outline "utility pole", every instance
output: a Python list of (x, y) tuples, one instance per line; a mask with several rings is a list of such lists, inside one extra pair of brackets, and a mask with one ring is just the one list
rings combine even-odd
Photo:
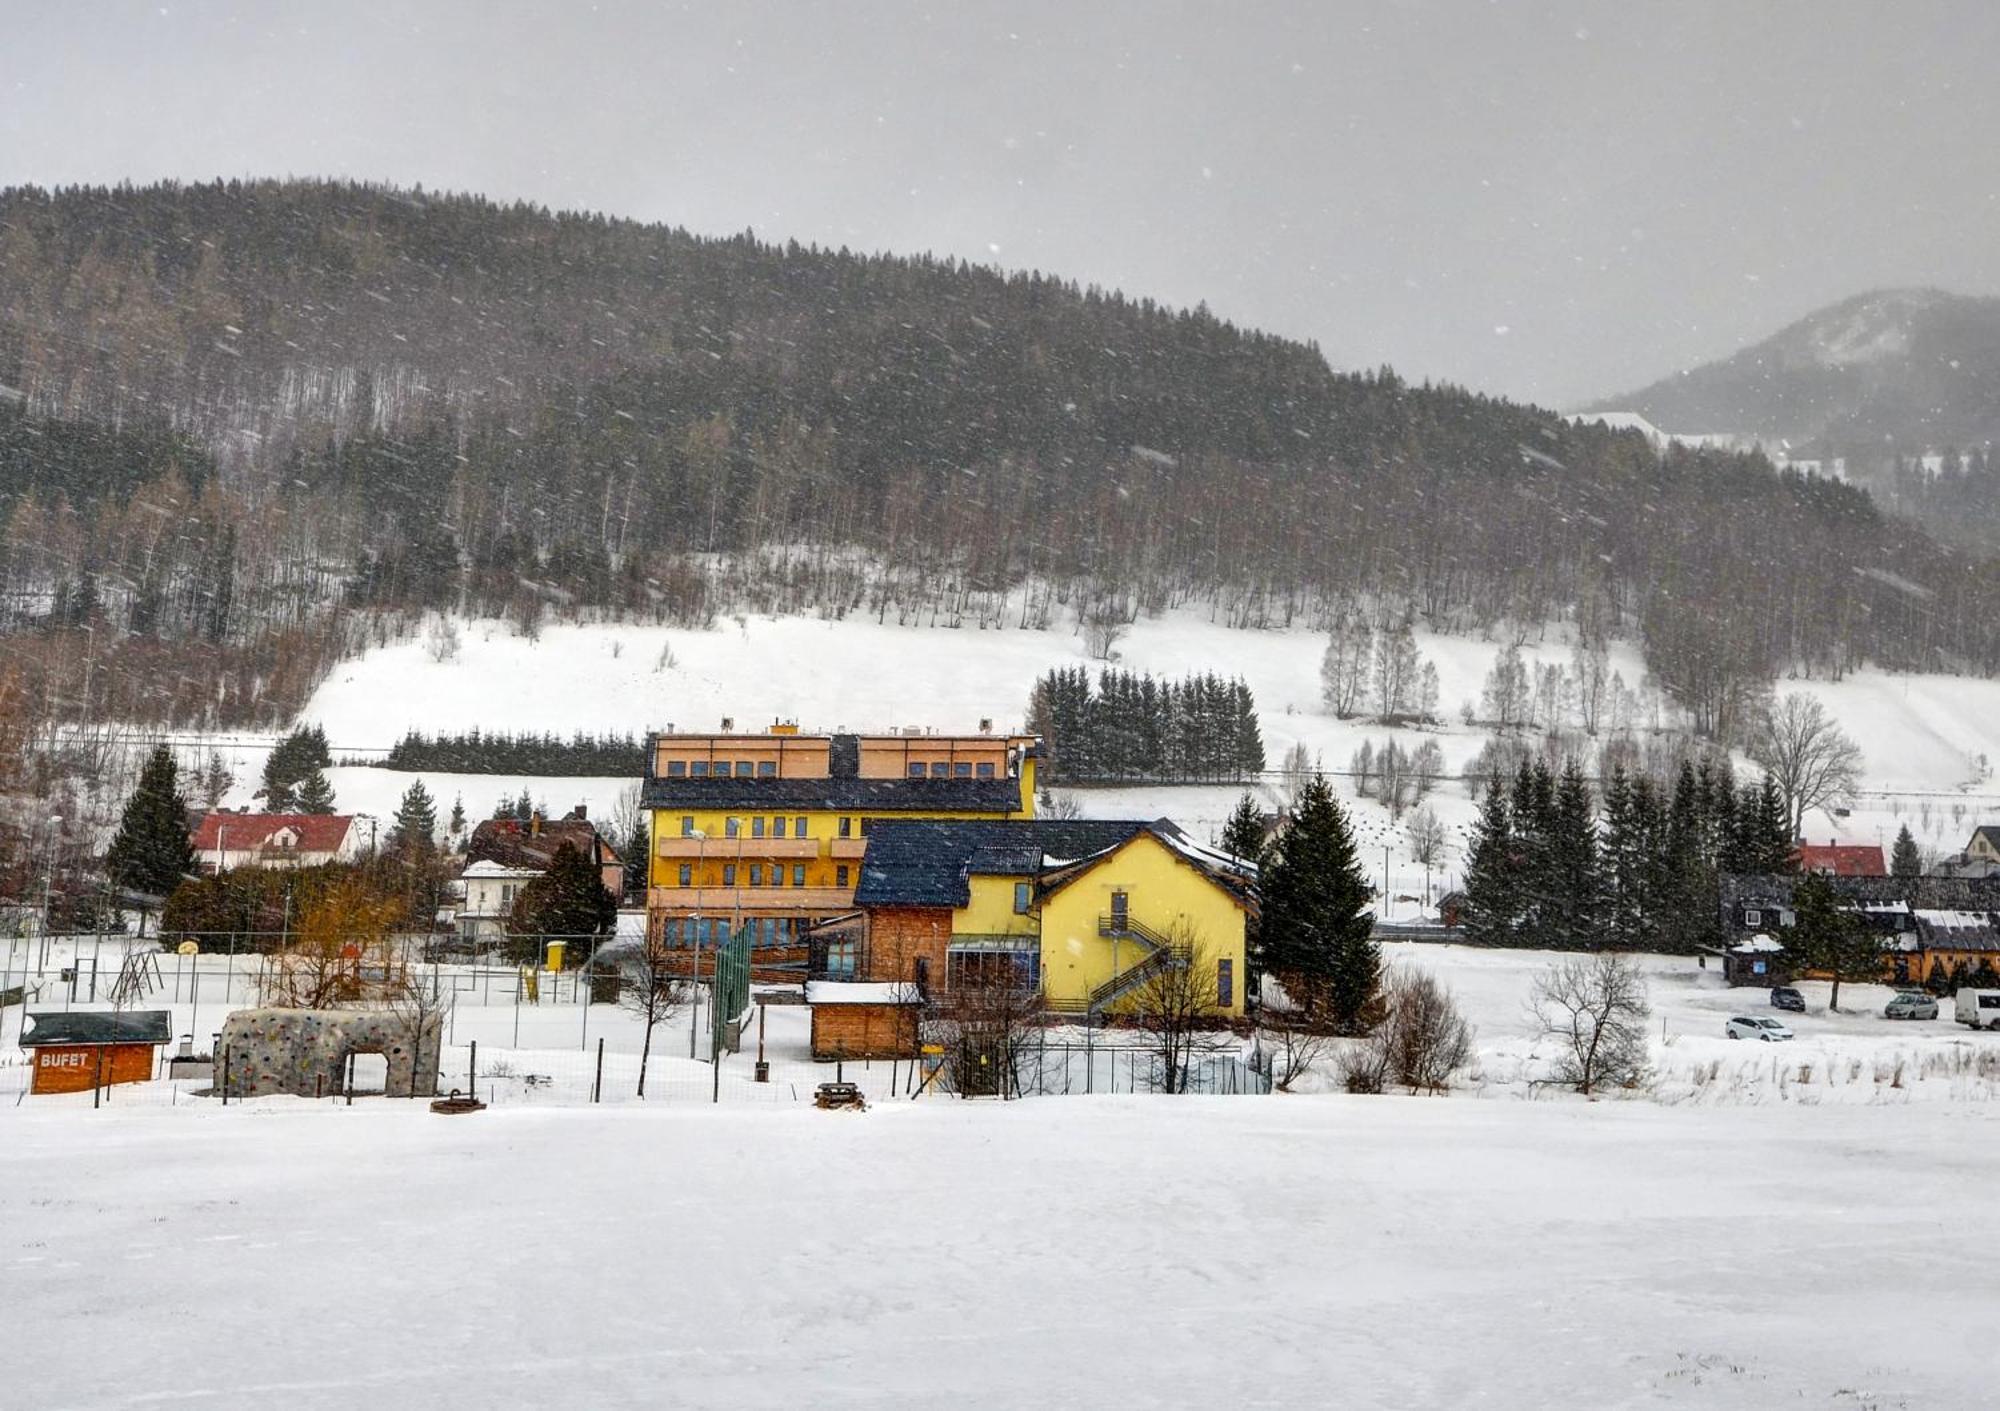
[(50, 828), (45, 862), (44, 893), (41, 915), (40, 957), (38, 969), (45, 969), (47, 965), (52, 904), (52, 888), (60, 829), (63, 819), (61, 815), (51, 815), (49, 819)]

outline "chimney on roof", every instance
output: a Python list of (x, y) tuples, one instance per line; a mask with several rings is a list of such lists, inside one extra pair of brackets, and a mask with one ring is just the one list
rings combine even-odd
[(568, 821), (587, 821), (587, 807), (585, 803), (579, 802), (572, 810), (568, 816)]
[(539, 837), (542, 830), (543, 819), (539, 810), (533, 810), (529, 822), (530, 826), (529, 830), (532, 837)]

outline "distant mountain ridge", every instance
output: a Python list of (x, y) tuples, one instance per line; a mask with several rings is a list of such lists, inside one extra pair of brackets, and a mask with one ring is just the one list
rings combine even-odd
[(1670, 433), (1732, 433), (1768, 442), (1819, 443), (1831, 452), (1885, 458), (1947, 447), (1964, 449), (2000, 439), (2000, 298), (1967, 296), (1932, 288), (1874, 290), (1826, 307), (1729, 357), (1660, 380), (1634, 392), (1593, 402), (1583, 410), (1636, 412)]
[[(118, 720), (282, 722), (324, 670), (390, 614), (507, 615), (532, 632), (547, 614), (624, 615), (697, 626), (752, 612), (1106, 631), (1172, 605), (1203, 602), (1217, 621), (1253, 628), (1357, 618), (1472, 633), (1565, 618), (1583, 638), (1638, 637), (1655, 680), (1705, 732), (1724, 734), (1781, 670), (1836, 674), (1863, 663), (2000, 672), (2000, 581), (1983, 542), (1957, 551), (1882, 515), (1855, 487), (1774, 471), (1761, 457), (1570, 422), (1543, 409), (1378, 371), (1332, 370), (1316, 347), (1045, 274), (688, 231), (460, 196), (322, 180), (0, 190), (0, 630), (31, 698)], [(1894, 321), (1830, 331), (1804, 366), (1869, 371), (1903, 338)], [(1928, 347), (1935, 310), (1909, 323), (1910, 348)], [(1671, 410), (1653, 418), (1668, 431), (1696, 430)]]

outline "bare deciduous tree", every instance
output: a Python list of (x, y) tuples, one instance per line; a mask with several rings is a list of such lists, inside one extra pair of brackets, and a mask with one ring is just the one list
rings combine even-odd
[(1648, 1058), (1645, 1022), (1650, 1012), (1644, 978), (1632, 958), (1610, 952), (1568, 959), (1556, 963), (1534, 981), (1527, 1009), (1543, 1033), (1558, 1041), (1557, 1076), (1586, 1095), (1603, 1082), (1627, 1086), (1638, 1081), (1646, 1069)]
[(1274, 1052), (1274, 1084), (1280, 1091), (1290, 1091), (1292, 1084), (1322, 1059), (1336, 1041), (1331, 1023), (1324, 1018), (1331, 1006), (1322, 999), (1317, 1003), (1308, 995), (1293, 991), (1325, 982), (1294, 975), (1280, 1004), (1267, 1004), (1263, 1010), (1263, 1033)]
[(1312, 754), (1303, 741), (1295, 741), (1287, 750), (1281, 762), (1280, 770), (1287, 807), (1295, 807), (1301, 789), (1316, 772)]
[(1217, 1048), (1214, 1038), (1219, 1006), (1216, 960), (1191, 927), (1183, 921), (1168, 932), (1169, 947), (1181, 956), (1180, 961), (1160, 964), (1133, 993), (1131, 1011), (1148, 1034), (1159, 1091), (1170, 1094), (1186, 1092), (1193, 1058)]
[(1367, 686), (1369, 667), (1373, 652), (1373, 633), (1364, 621), (1352, 615), (1342, 617), (1333, 626), (1321, 665), (1323, 703), (1339, 718), (1346, 719), (1356, 714)]
[(1504, 730), (1513, 728), (1525, 723), (1529, 706), (1530, 690), (1528, 672), (1517, 645), (1509, 645), (1496, 658), (1495, 665), (1487, 677), (1482, 690), (1481, 707), (1488, 721)]
[(291, 943), (273, 957), (260, 982), (261, 999), (269, 1006), (324, 1010), (349, 1002), (393, 993), (406, 976), (403, 962), (388, 934), (405, 915), (401, 899), (379, 895), (358, 877), (346, 877), (306, 900), (300, 912)]
[(1389, 1075), (1412, 1092), (1444, 1092), (1453, 1073), (1472, 1059), (1474, 1033), (1446, 986), (1429, 973), (1421, 971), (1397, 971), (1383, 985), (1387, 1013), (1374, 1038), (1386, 1048)]
[(1074, 793), (1045, 791), (1039, 802), (1039, 812), (1043, 818), (1062, 820), (1072, 820), (1082, 817), (1082, 804)]
[(1447, 833), (1444, 825), (1433, 809), (1426, 805), (1418, 808), (1411, 816), (1406, 828), (1412, 859), (1426, 870), (1426, 906), (1429, 902), (1430, 873), (1442, 865), (1447, 845)]
[(1391, 1081), (1407, 1087), (1411, 1093), (1445, 1091), (1453, 1073), (1472, 1060), (1474, 1032), (1445, 985), (1425, 971), (1397, 969), (1384, 976), (1381, 996), (1383, 1015), (1373, 1032), (1341, 1052), (1340, 1071), (1348, 1092), (1378, 1093)]
[(425, 1050), (427, 1036), (435, 1034), (441, 1025), (447, 1005), (446, 992), (434, 973), (426, 973), (422, 968), (406, 968), (387, 992), (386, 1006), (396, 1017), (411, 1055), (412, 1090), (404, 1093), (389, 1093), (385, 1095), (410, 1097), (429, 1096), (414, 1091), (415, 1074), (418, 1070), (416, 1056)]
[(1410, 756), (1410, 771), (1415, 797), (1420, 800), (1427, 796), (1436, 786), (1444, 770), (1444, 760), (1441, 746), (1434, 740), (1425, 740)]
[(1758, 719), (1748, 751), (1751, 758), (1771, 775), (1785, 801), (1794, 841), (1803, 837), (1804, 815), (1812, 809), (1837, 803), (1853, 791), (1862, 765), (1862, 754), (1852, 740), (1836, 725), (1817, 698), (1799, 691), (1778, 698)]
[(945, 1077), (960, 1096), (998, 1095), (1004, 1100), (1024, 1095), (1023, 1076), (1045, 1006), (1041, 987), (1011, 952), (995, 952), (968, 959), (946, 989), (936, 997), (924, 1022), (926, 1039), (945, 1048)]
[(1126, 624), (1121, 615), (1108, 608), (1099, 608), (1088, 615), (1084, 623), (1085, 650), (1092, 659), (1106, 661), (1113, 660), (1116, 645), (1125, 634)]
[(619, 1004), (640, 1018), (643, 1027), (642, 1050), (636, 1094), (641, 1100), (645, 1097), (651, 1042), (656, 1028), (678, 1008), (683, 999), (684, 989), (672, 948), (666, 945), (663, 937), (649, 936), (643, 943), (616, 961), (620, 983)]

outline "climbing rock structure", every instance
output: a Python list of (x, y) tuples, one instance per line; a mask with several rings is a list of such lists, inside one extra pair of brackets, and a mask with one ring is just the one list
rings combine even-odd
[(267, 1008), (235, 1011), (227, 1018), (217, 1053), (217, 1083), (226, 1067), (228, 1095), (233, 1098), (284, 1094), (311, 1097), (343, 1092), (350, 1054), (381, 1054), (387, 1059), (386, 1095), (393, 1097), (432, 1096), (437, 1085), (442, 1020), (434, 1013), (420, 1017), (387, 1009), (323, 1010)]

